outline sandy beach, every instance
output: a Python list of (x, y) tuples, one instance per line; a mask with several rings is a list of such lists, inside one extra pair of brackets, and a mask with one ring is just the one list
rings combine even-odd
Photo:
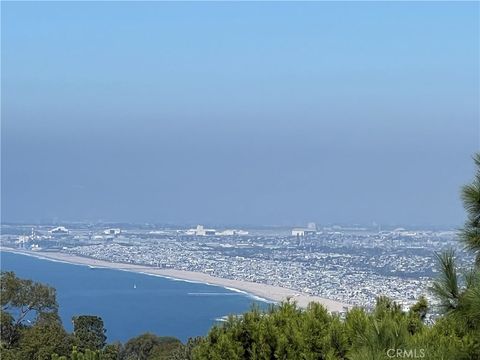
[(274, 302), (279, 302), (290, 298), (296, 301), (299, 306), (305, 308), (311, 301), (323, 304), (330, 311), (341, 311), (346, 307), (351, 307), (350, 305), (332, 300), (299, 292), (290, 289), (252, 282), (220, 278), (203, 273), (171, 269), (160, 269), (143, 265), (116, 263), (57, 252), (28, 251), (3, 247), (0, 250), (32, 256), (44, 259), (94, 267), (100, 267), (119, 270), (136, 272), (165, 277), (181, 280), (199, 282), (237, 290)]

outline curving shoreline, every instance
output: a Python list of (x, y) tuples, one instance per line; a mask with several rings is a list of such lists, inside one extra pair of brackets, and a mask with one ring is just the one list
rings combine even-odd
[(183, 270), (167, 269), (160, 269), (144, 265), (121, 263), (117, 263), (58, 252), (30, 251), (5, 247), (1, 246), (0, 250), (39, 258), (52, 261), (58, 261), (71, 264), (112, 269), (116, 270), (136, 272), (148, 275), (164, 277), (172, 280), (194, 282), (223, 287), (232, 291), (240, 292), (261, 301), (278, 302), (285, 300), (289, 298), (295, 300), (300, 307), (304, 308), (311, 302), (317, 302), (323, 305), (330, 311), (343, 311), (345, 307), (351, 307), (350, 305), (336, 301), (303, 293), (293, 290), (276, 286), (252, 282), (220, 278), (203, 273)]

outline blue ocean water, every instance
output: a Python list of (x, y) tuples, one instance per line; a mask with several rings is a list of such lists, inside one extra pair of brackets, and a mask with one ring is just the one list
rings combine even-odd
[(100, 315), (104, 321), (107, 332), (108, 341), (123, 341), (146, 332), (151, 332), (161, 336), (174, 336), (184, 341), (193, 336), (205, 335), (218, 318), (230, 314), (238, 314), (248, 310), (254, 303), (263, 308), (268, 305), (247, 295), (211, 285), (181, 281), (124, 271), (98, 268), (92, 269), (88, 267), (40, 259), (34, 257), (6, 252), (1, 252), (1, 271), (13, 271), (20, 277), (46, 283), (56, 288), (60, 315), (67, 331), (72, 331), (71, 317), (75, 315)]

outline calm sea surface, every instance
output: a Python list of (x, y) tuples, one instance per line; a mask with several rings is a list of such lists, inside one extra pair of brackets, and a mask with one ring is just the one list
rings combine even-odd
[(2, 271), (14, 271), (19, 277), (27, 278), (46, 283), (56, 288), (60, 315), (67, 330), (72, 331), (71, 318), (75, 315), (97, 315), (103, 318), (107, 331), (108, 341), (125, 341), (144, 332), (151, 332), (163, 336), (174, 336), (184, 341), (193, 336), (204, 335), (217, 319), (229, 314), (238, 314), (247, 310), (255, 303), (262, 307), (267, 307), (266, 303), (257, 301), (246, 295), (216, 286), (172, 280), (164, 278), (124, 271), (105, 269), (92, 269), (86, 266), (74, 265), (0, 251)]

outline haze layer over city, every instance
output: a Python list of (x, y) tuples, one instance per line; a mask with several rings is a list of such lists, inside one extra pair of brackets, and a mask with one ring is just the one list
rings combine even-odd
[(7, 2), (2, 9), (2, 221), (19, 223), (110, 222), (224, 225), (268, 225), (299, 226), (313, 220), (322, 226), (344, 224), (456, 228), (465, 221), (458, 196), (460, 185), (469, 181), (473, 170), (471, 156), (478, 148), (478, 12), (469, 4), (445, 3), (432, 7), (420, 2), (407, 7), (400, 3), (314, 3), (246, 4), (118, 3), (114, 8), (105, 3), (35, 3)]

